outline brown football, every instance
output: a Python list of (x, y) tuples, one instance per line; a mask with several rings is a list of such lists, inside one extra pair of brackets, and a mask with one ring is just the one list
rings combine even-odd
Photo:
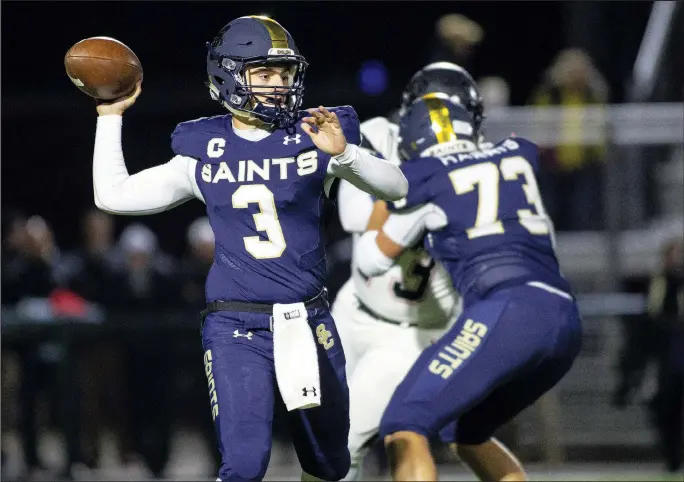
[(64, 62), (66, 71), (70, 79), (81, 91), (94, 98), (104, 100), (112, 100), (126, 96), (133, 91), (138, 80), (142, 79), (143, 71), (139, 59), (131, 49), (118, 40), (108, 37), (92, 37), (80, 41), (71, 47), (65, 56)]

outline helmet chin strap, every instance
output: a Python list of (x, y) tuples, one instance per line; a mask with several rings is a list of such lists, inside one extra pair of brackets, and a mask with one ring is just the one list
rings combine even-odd
[[(217, 88), (211, 83), (209, 83), (209, 88), (212, 99), (216, 100), (236, 118), (242, 122), (257, 128), (267, 128), (271, 126), (271, 124), (265, 122), (258, 117), (250, 113), (239, 110), (231, 106), (226, 100), (222, 98)], [(254, 99), (250, 99), (250, 104), (254, 105)]]
[(267, 123), (262, 120), (258, 117), (252, 114), (242, 111), (236, 109), (230, 106), (227, 102), (223, 101), (222, 104), (225, 107), (230, 111), (233, 116), (242, 122), (256, 128), (265, 129), (272, 127), (272, 124)]
[[(256, 128), (269, 129), (278, 126), (278, 122), (267, 122), (262, 119), (255, 113), (238, 109), (230, 105), (222, 96), (217, 88), (209, 81), (208, 86), (211, 98), (217, 101), (231, 113), (236, 118), (242, 122)], [(248, 105), (250, 110), (254, 110), (260, 103), (253, 93), (251, 94)]]

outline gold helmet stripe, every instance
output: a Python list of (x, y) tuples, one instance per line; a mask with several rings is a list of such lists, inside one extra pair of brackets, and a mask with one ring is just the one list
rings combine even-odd
[(422, 97), (426, 105), (427, 106), (432, 128), (435, 133), (438, 143), (442, 143), (457, 139), (456, 135), (454, 133), (452, 124), (448, 109), (442, 100), (432, 94), (428, 94)]
[(288, 39), (286, 32), (280, 24), (274, 20), (270, 18), (262, 16), (250, 16), (250, 18), (254, 18), (264, 25), (268, 32), (272, 43), (272, 48), (282, 49), (289, 48)]

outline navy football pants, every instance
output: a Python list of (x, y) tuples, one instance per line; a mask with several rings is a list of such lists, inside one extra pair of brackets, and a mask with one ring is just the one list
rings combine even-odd
[[(218, 312), (206, 316), (202, 331), (205, 371), (208, 378), (210, 402), (222, 458), (219, 478), (224, 481), (262, 480), (267, 469), (271, 450), (274, 403), (282, 403), (276, 380), (273, 353), (273, 334), (269, 329), (269, 315), (252, 313)], [(323, 323), (335, 342), (327, 350), (317, 342), (321, 392), (321, 407), (287, 412), (287, 422), (302, 469), (313, 476), (326, 480), (339, 480), (347, 474), (350, 466), (350, 456), (347, 446), (349, 427), (349, 397), (345, 371), (345, 356), (332, 318), (328, 309), (308, 309), (309, 323), (315, 337), (316, 327)]]
[[(575, 301), (536, 287), (524, 285), (500, 290), (466, 307), (456, 323), (444, 337), (423, 352), (394, 394), (381, 420), (380, 433), (382, 437), (400, 431), (412, 431), (430, 438), (440, 431), (440, 438), (463, 444), (480, 444), (489, 439), (497, 429), (534, 402), (555, 385), (570, 369), (581, 348), (581, 321)], [(449, 424), (453, 436), (449, 438), (443, 428)]]

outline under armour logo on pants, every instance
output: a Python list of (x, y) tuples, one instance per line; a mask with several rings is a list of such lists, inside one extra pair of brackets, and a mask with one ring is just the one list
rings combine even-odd
[(245, 337), (249, 340), (251, 340), (253, 335), (251, 332), (247, 332), (247, 334), (242, 334), (238, 332), (240, 331), (236, 329), (233, 334), (234, 339), (235, 338), (240, 337)]
[(303, 392), (303, 396), (308, 396), (308, 393), (313, 393), (313, 397), (317, 395), (316, 388), (314, 387), (310, 389), (307, 389), (305, 386), (302, 390)]

